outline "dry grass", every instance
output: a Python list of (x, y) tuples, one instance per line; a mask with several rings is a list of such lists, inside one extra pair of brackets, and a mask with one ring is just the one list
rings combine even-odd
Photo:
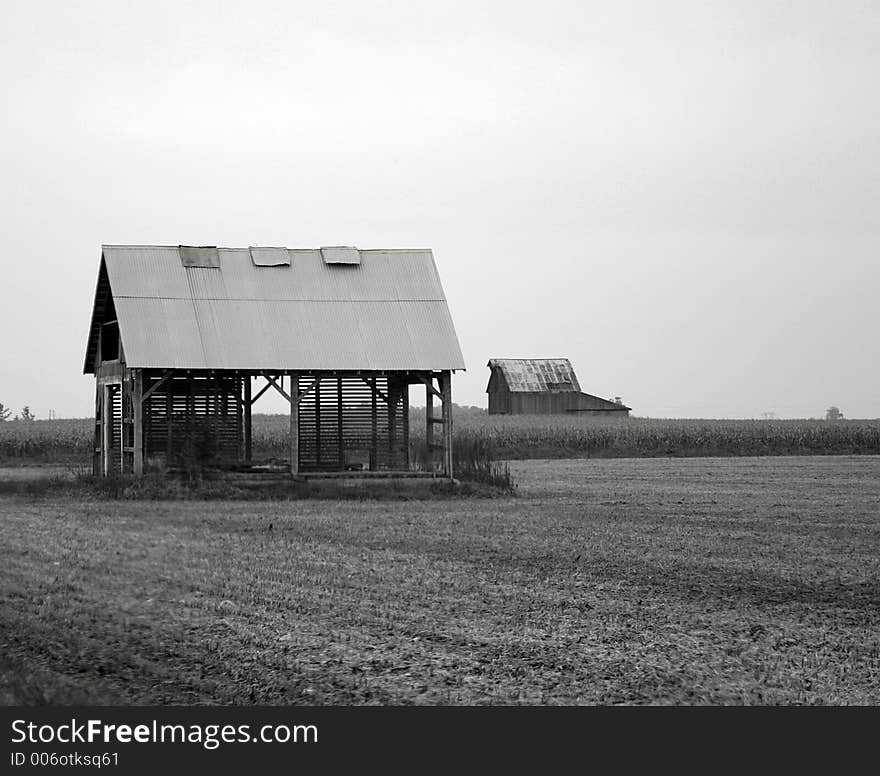
[(511, 465), (519, 486), (519, 497), (477, 501), (109, 502), (0, 497), (0, 627), (7, 701), (86, 700), (97, 703), (435, 704), (512, 703), (786, 703), (875, 704), (880, 702), (880, 457), (521, 462)]
[(140, 501), (198, 500), (205, 501), (228, 500), (250, 501), (313, 500), (381, 500), (387, 501), (420, 499), (495, 498), (515, 494), (515, 486), (509, 480), (496, 482), (482, 481), (451, 482), (442, 478), (410, 479), (394, 478), (373, 480), (352, 478), (338, 479), (295, 480), (285, 476), (244, 481), (234, 479), (221, 472), (209, 472), (204, 477), (192, 478), (156, 473), (141, 477), (121, 476), (98, 477), (48, 465), (43, 467), (27, 466), (0, 469), (0, 497), (24, 497), (29, 499), (87, 501), (127, 500)]

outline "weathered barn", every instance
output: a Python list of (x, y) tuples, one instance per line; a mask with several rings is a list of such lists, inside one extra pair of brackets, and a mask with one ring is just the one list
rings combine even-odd
[(487, 365), (491, 371), (487, 389), (490, 414), (545, 414), (573, 412), (599, 416), (628, 417), (631, 409), (618, 400), (613, 401), (604, 399), (582, 392), (574, 371), (568, 359), (490, 359)]
[[(102, 251), (83, 373), (96, 375), (95, 474), (143, 473), (146, 462), (173, 468), (192, 461), (230, 469), (249, 464), (253, 456), (251, 412), (254, 402), (270, 387), (278, 391), (290, 405), (290, 453), (287, 465), (291, 473), (409, 473), (409, 385), (422, 385), (426, 391), (428, 448), (442, 449), (439, 461), (429, 462), (432, 473), (452, 477), (452, 373), (465, 366), (431, 250), (358, 250), (350, 247), (317, 249), (130, 246), (104, 245)], [(435, 424), (441, 431), (442, 444), (433, 445)], [(443, 409), (437, 418), (432, 410), (435, 397)]]

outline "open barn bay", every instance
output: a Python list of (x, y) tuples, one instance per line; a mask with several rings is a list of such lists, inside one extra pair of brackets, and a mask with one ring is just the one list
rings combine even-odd
[(3, 702), (317, 704), (880, 703), (880, 456), (519, 461), (512, 464), (518, 495), (492, 499), (455, 498), (403, 501), (135, 501), (12, 496), (0, 498), (0, 646)]

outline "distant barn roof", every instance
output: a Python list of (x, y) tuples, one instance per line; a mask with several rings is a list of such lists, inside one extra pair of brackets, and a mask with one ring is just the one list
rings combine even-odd
[(127, 366), (141, 368), (355, 370), (429, 370), (465, 369), (463, 359), (431, 250), (364, 250), (335, 248), (322, 250), (104, 245), (83, 372), (92, 374), (105, 295), (111, 289)]
[(500, 369), (511, 392), (580, 391), (579, 383), (569, 360), (564, 358), (556, 359), (490, 359), (488, 366), (493, 369)]

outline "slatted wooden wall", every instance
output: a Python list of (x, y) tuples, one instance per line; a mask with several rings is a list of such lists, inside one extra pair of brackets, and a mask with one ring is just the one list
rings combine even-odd
[[(400, 471), (409, 469), (409, 421), (407, 384), (401, 380), (384, 376), (366, 377), (326, 377), (321, 379), (299, 404), (299, 471), (392, 470)], [(309, 382), (311, 378), (302, 378), (299, 386)]]
[[(176, 465), (189, 456), (205, 463), (233, 463), (240, 460), (242, 448), (242, 413), (240, 379), (232, 377), (182, 375), (171, 378), (157, 389), (144, 403), (144, 427), (145, 457), (164, 461), (169, 465)], [(160, 379), (158, 375), (148, 375), (143, 383), (145, 392)]]

